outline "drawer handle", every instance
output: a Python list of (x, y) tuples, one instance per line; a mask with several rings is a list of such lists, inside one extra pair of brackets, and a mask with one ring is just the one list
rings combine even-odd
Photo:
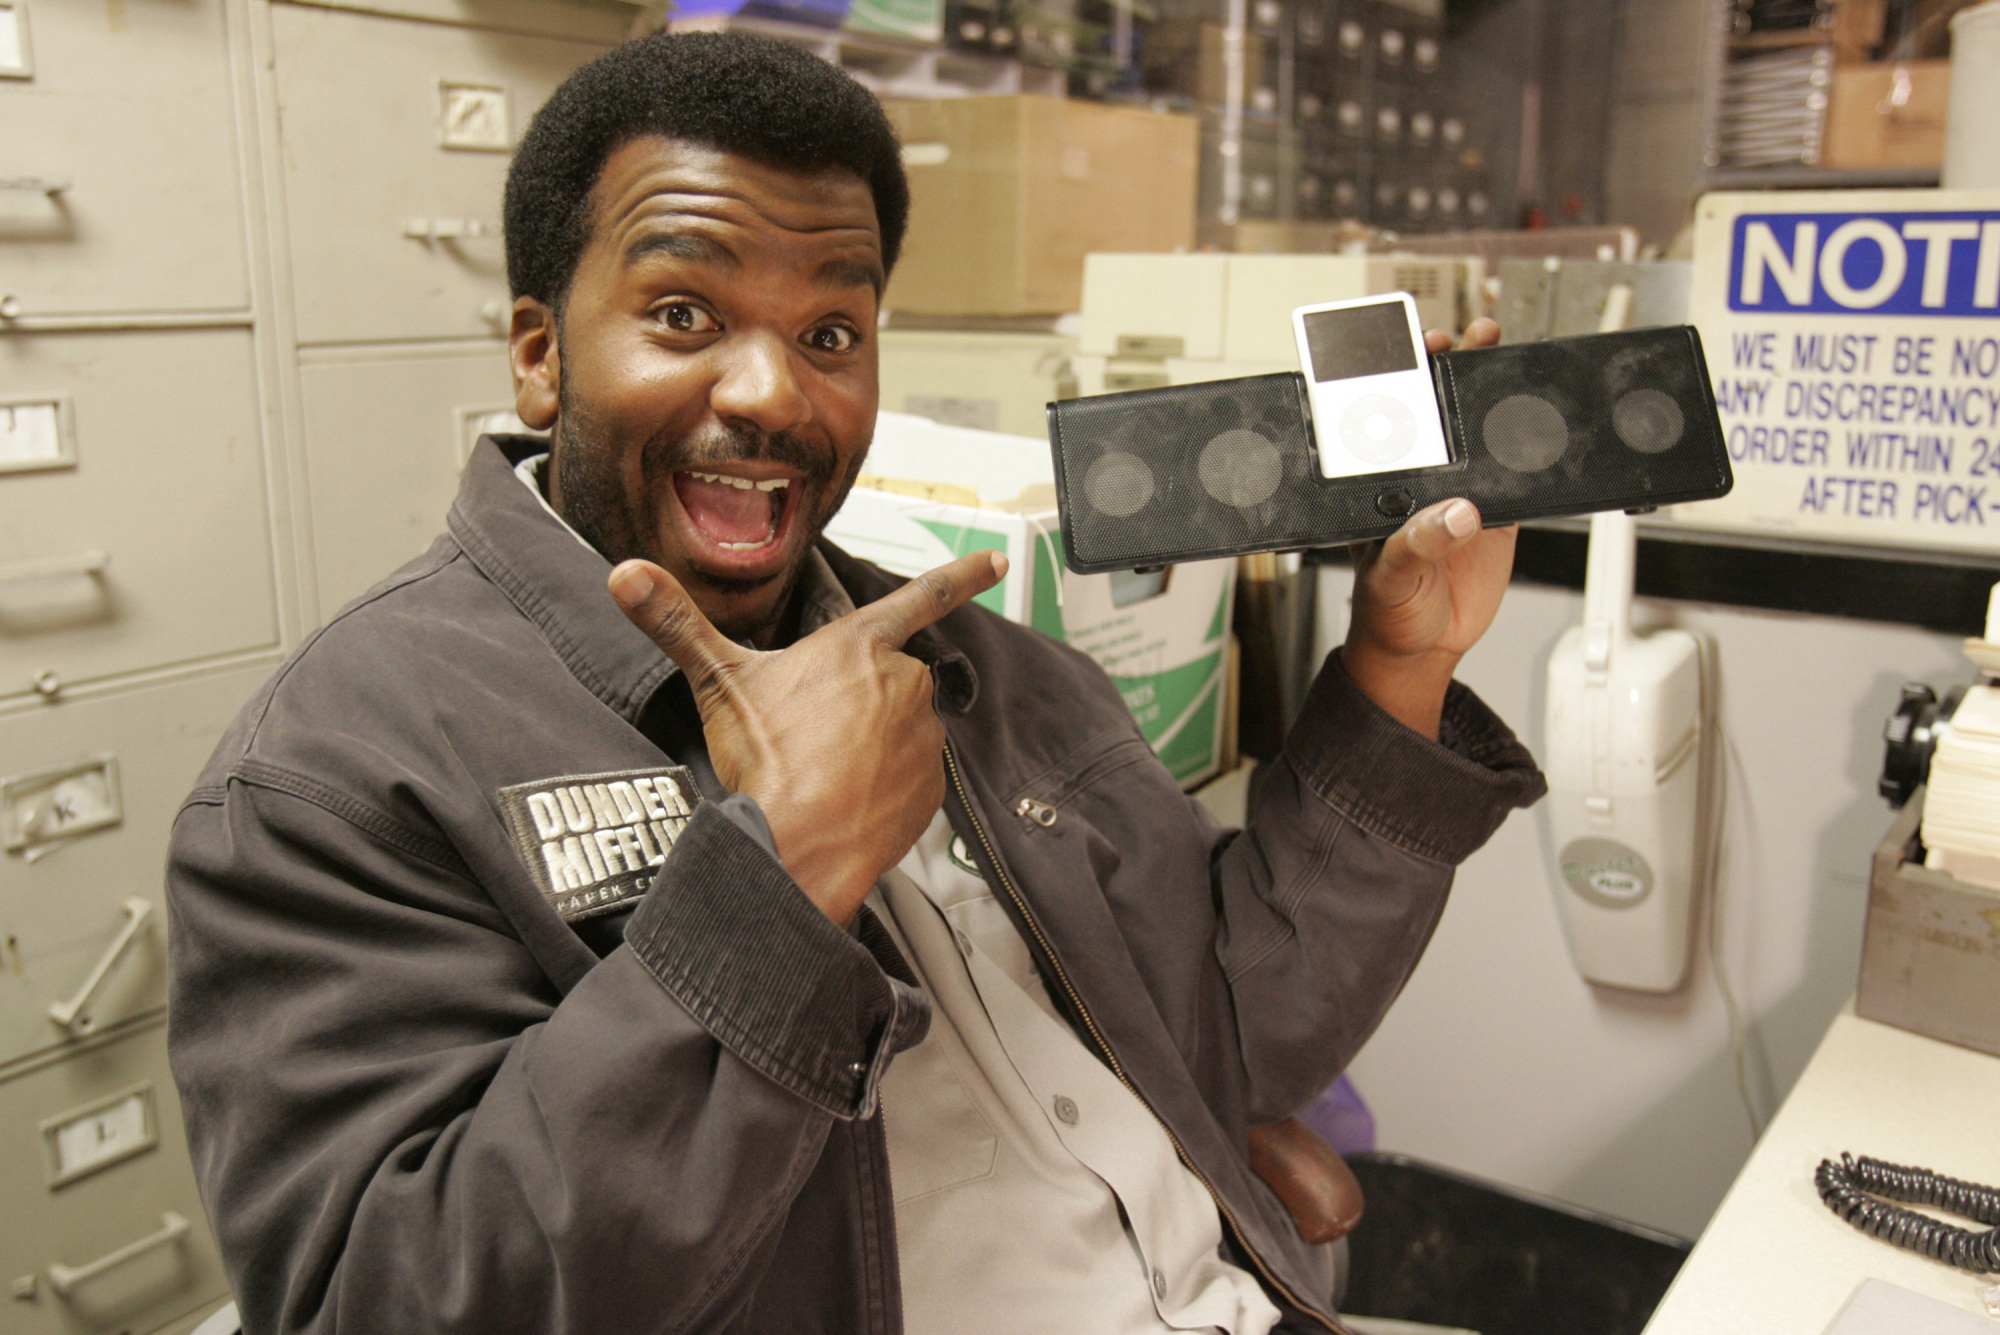
[(66, 1002), (52, 1003), (47, 1012), (53, 1022), (67, 1030), (82, 1032), (90, 1027), (90, 1017), (78, 1018), (110, 971), (134, 941), (154, 910), (151, 902), (135, 896), (127, 898), (121, 907), (127, 921), (84, 981), (76, 995)]
[(404, 237), (426, 241), (495, 236), (502, 234), (501, 224), (466, 218), (410, 218), (403, 223)]
[(178, 1242), (189, 1234), (192, 1226), (186, 1217), (176, 1211), (163, 1211), (159, 1230), (74, 1269), (60, 1263), (51, 1263), (47, 1270), (50, 1285), (58, 1295), (68, 1297), (75, 1287), (146, 1253)]
[(36, 559), (0, 566), (0, 585), (27, 583), (73, 577), (102, 578), (111, 559), (108, 553), (93, 550), (66, 556)]
[(64, 193), (71, 189), (73, 182), (67, 179), (57, 179), (26, 177), (0, 178), (0, 190), (16, 191), (41, 194), (46, 196), (53, 197)]

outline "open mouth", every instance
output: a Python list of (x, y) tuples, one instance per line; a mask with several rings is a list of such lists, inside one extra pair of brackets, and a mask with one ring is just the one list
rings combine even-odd
[(740, 560), (780, 546), (787, 530), (792, 504), (794, 477), (777, 477), (761, 479), (714, 472), (692, 470), (674, 473), (674, 486), (682, 508), (697, 533), (716, 548)]

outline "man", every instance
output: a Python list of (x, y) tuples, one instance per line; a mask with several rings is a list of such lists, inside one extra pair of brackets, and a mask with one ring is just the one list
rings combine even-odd
[(1464, 501), (1426, 511), (1363, 560), (1352, 637), (1318, 682), (1248, 832), (1218, 831), (1157, 764), (1105, 676), (1079, 654), (964, 603), (1004, 573), (997, 555), (977, 553), (905, 585), (815, 539), (858, 472), (876, 415), (875, 315), (908, 212), (896, 143), (873, 98), (826, 64), (757, 38), (688, 35), (635, 41), (578, 72), (536, 117), (510, 174), (506, 211), (518, 412), (554, 437), (482, 441), (439, 542), (316, 634), (248, 706), (183, 809), (173, 844), (173, 1058), (204, 1193), (249, 1332), (1136, 1331), (1329, 1329), (1326, 1272), (1246, 1160), (1249, 1129), (1293, 1114), (1339, 1073), (1403, 983), (1441, 909), (1453, 866), (1541, 787), (1531, 760), (1450, 673), (1494, 614), (1511, 565), (1511, 532), (1483, 532)]

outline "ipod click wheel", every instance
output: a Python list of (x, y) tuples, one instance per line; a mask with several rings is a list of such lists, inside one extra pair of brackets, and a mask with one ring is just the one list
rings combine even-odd
[(1293, 312), (1294, 332), (1306, 380), (1320, 473), (1330, 480), (1445, 465), (1450, 458), (1414, 300), (1404, 293), (1300, 307)]

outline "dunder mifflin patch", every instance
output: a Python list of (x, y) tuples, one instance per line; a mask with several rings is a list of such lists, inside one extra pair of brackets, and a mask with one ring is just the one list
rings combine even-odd
[(671, 767), (550, 778), (500, 789), (497, 795), (520, 854), (544, 895), (566, 922), (590, 918), (621, 907), (645, 892), (702, 799), (687, 768)]

